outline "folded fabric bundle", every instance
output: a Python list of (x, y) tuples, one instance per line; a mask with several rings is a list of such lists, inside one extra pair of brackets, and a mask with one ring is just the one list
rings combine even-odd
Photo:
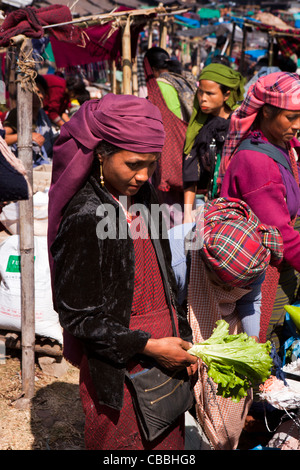
[[(48, 26), (52, 24), (58, 24), (72, 21), (72, 15), (69, 8), (67, 6), (58, 4), (43, 8), (36, 8), (32, 7), (20, 8), (8, 14), (1, 26), (0, 31), (0, 46), (8, 46), (12, 37), (22, 34), (29, 38), (40, 38), (44, 36), (44, 31), (43, 26)], [(79, 28), (73, 25), (69, 24), (53, 28), (47, 28), (47, 32), (59, 40), (68, 42), (77, 43), (77, 44), (81, 42), (81, 32)]]

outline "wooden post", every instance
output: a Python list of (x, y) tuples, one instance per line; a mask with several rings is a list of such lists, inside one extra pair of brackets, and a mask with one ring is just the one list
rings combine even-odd
[(116, 94), (117, 90), (116, 72), (116, 63), (115, 59), (113, 59), (111, 65), (111, 89), (113, 94)]
[(16, 84), (16, 47), (9, 47), (7, 51), (6, 58), (7, 77), (6, 80), (7, 80), (6, 84), (8, 89), (9, 97), (9, 109), (15, 108), (16, 106), (17, 87)]
[(185, 50), (182, 60), (182, 64), (185, 65), (186, 63), (190, 63), (191, 61), (190, 44), (190, 40), (188, 39), (184, 42)]
[(234, 44), (235, 32), (236, 28), (236, 24), (234, 21), (233, 26), (232, 32), (231, 34), (230, 45), (229, 56), (232, 57), (232, 55)]
[(148, 31), (148, 48), (150, 49), (152, 47), (153, 39), (153, 23), (154, 22), (150, 21)]
[(128, 15), (125, 25), (123, 29), (122, 40), (122, 45), (123, 67), (123, 94), (131, 94), (131, 87), (132, 89), (131, 82), (132, 74), (131, 51), (131, 46), (130, 23), (130, 18)]
[(188, 57), (188, 63), (192, 62), (191, 61), (191, 42), (189, 38), (187, 41), (187, 47), (186, 54)]
[(196, 60), (197, 72), (197, 79), (200, 73), (201, 63), (201, 43), (198, 43), (197, 48)]
[(167, 21), (167, 17), (165, 17), (162, 21), (161, 19), (160, 30), (160, 39), (159, 43), (160, 47), (166, 50), (167, 44), (167, 25), (168, 25)]
[(273, 64), (274, 50), (274, 36), (271, 31), (269, 34), (268, 55), (268, 65), (270, 68)]
[(138, 96), (139, 89), (138, 84), (137, 64), (137, 58), (135, 57), (132, 67), (132, 91), (133, 95)]
[(243, 25), (243, 35), (242, 48), (240, 61), (239, 70), (240, 73), (243, 74), (244, 63), (246, 44), (247, 46), (247, 26), (245, 25)]
[[(31, 194), (28, 200), (19, 201), (20, 213), (20, 243), (21, 265), (21, 325), (22, 347), (22, 386), (25, 398), (31, 399), (34, 394), (35, 360), (35, 295), (34, 272), (34, 242), (33, 219), (33, 199)], [(18, 156), (23, 163), (26, 170), (31, 187), (33, 187), (32, 137), (32, 92), (27, 85), (23, 86), (24, 82), (24, 73), (21, 73), (18, 66), (18, 78), (21, 82), (17, 83), (17, 110), (18, 152)], [(31, 40), (25, 39), (21, 48), (28, 58), (31, 59)]]

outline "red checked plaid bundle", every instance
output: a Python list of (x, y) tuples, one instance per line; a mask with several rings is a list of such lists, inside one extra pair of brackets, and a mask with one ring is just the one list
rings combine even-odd
[[(265, 272), (269, 264), (277, 266), (283, 260), (283, 244), (281, 234), (276, 227), (261, 224), (259, 220), (246, 203), (240, 200), (231, 198), (219, 198), (205, 204), (204, 215), (203, 246), (201, 253), (205, 264), (224, 282), (234, 286), (244, 287), (248, 285)], [(196, 220), (196, 224), (201, 223), (200, 219)]]

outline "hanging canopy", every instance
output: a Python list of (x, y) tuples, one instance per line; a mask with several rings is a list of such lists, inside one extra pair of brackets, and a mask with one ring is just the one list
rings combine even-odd
[[(121, 56), (122, 44), (122, 31), (120, 27), (114, 30), (111, 23), (103, 25), (96, 25), (83, 29), (84, 46), (63, 42), (58, 40), (52, 36), (50, 38), (51, 43), (56, 65), (59, 69), (71, 66), (83, 65), (91, 63), (117, 59)], [(135, 26), (134, 23), (131, 28), (131, 36), (132, 58), (136, 53), (139, 32), (144, 28), (146, 21)]]
[(200, 26), (200, 21), (196, 19), (191, 18), (180, 15), (174, 15), (175, 23), (178, 23), (183, 25), (187, 27), (194, 28), (199, 28)]
[(10, 46), (13, 38), (18, 35), (30, 38), (40, 39), (45, 35), (49, 36), (56, 64), (60, 68), (81, 65), (103, 61), (108, 59), (113, 60), (122, 56), (122, 33), (126, 20), (130, 18), (130, 32), (132, 53), (130, 57), (135, 57), (139, 33), (141, 32), (150, 20), (156, 20), (188, 11), (184, 8), (166, 7), (160, 5), (155, 8), (137, 10), (129, 7), (121, 6), (111, 12), (87, 17), (82, 17), (74, 20), (68, 6), (55, 4), (48, 7), (42, 8), (26, 7), (10, 13), (5, 19), (0, 28), (0, 46)]
[(276, 23), (264, 23), (260, 20), (246, 17), (242, 18), (235, 17), (231, 17), (231, 21), (237, 24), (241, 27), (245, 26), (253, 28), (254, 30), (266, 33), (271, 36), (276, 37), (278, 47), (281, 52), (285, 57), (289, 57), (294, 54), (300, 55), (300, 29), (282, 25), (281, 27), (273, 25)]

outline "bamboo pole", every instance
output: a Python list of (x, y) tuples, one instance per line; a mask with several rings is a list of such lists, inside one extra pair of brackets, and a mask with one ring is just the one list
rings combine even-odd
[(117, 90), (116, 72), (116, 63), (115, 58), (113, 61), (112, 59), (111, 70), (111, 89), (113, 94), (116, 94)]
[(229, 56), (232, 57), (232, 54), (234, 46), (234, 42), (236, 26), (236, 24), (234, 21), (233, 25), (230, 41), (230, 43)]
[[(20, 213), (20, 244), (21, 266), (21, 325), (22, 347), (22, 387), (25, 398), (31, 399), (34, 394), (35, 358), (35, 324), (34, 269), (34, 243), (33, 220), (33, 200), (31, 195), (28, 200), (19, 201)], [(32, 91), (24, 83), (24, 74), (17, 68), (18, 74), (17, 95), (17, 105), (18, 155), (25, 167), (31, 187), (33, 187), (32, 141)], [(30, 39), (25, 39), (20, 49), (25, 53), (30, 61), (31, 53), (32, 48)]]
[(201, 43), (198, 43), (197, 48), (196, 60), (197, 74), (197, 79), (200, 73), (201, 63)]
[(132, 74), (131, 51), (131, 46), (130, 23), (130, 17), (128, 17), (125, 24), (123, 28), (122, 41), (122, 46), (123, 68), (123, 94), (132, 94), (131, 88), (132, 88), (131, 84)]
[(185, 56), (186, 54), (185, 63), (190, 63), (191, 61), (191, 50), (190, 45), (191, 45), (189, 40), (187, 40), (186, 45), (186, 49)]
[(148, 48), (149, 50), (152, 46), (153, 42), (153, 23), (151, 20), (149, 24), (148, 35)]
[(7, 51), (6, 60), (6, 65), (8, 73), (7, 74), (8, 79), (6, 84), (8, 89), (9, 97), (9, 108), (11, 109), (16, 107), (17, 86), (16, 85), (16, 48), (14, 47), (9, 47)]
[(240, 73), (243, 73), (244, 63), (245, 55), (245, 51), (247, 43), (247, 27), (244, 23), (243, 28), (243, 33), (242, 48), (240, 61), (239, 70)]
[(167, 21), (167, 17), (163, 17), (165, 18), (161, 20), (160, 29), (160, 39), (159, 43), (160, 47), (166, 50), (167, 44), (167, 25), (168, 25)]
[(268, 53), (268, 65), (270, 68), (273, 64), (274, 52), (274, 36), (271, 31), (268, 36), (269, 36)]
[(138, 96), (138, 90), (139, 92), (138, 86), (138, 82), (137, 65), (137, 58), (135, 58), (132, 67), (132, 91), (133, 95)]
[(97, 15), (91, 15), (84, 17), (77, 18), (66, 22), (42, 26), (44, 30), (50, 29), (67, 25), (73, 24), (83, 28), (97, 24), (103, 24), (107, 22), (110, 22), (117, 18), (129, 16), (137, 21), (140, 17), (144, 23), (146, 16), (150, 17), (171, 16), (184, 13), (190, 10), (190, 8), (179, 8), (176, 6), (167, 7), (160, 4), (157, 8), (140, 9), (116, 12), (115, 10), (109, 13), (105, 13)]

